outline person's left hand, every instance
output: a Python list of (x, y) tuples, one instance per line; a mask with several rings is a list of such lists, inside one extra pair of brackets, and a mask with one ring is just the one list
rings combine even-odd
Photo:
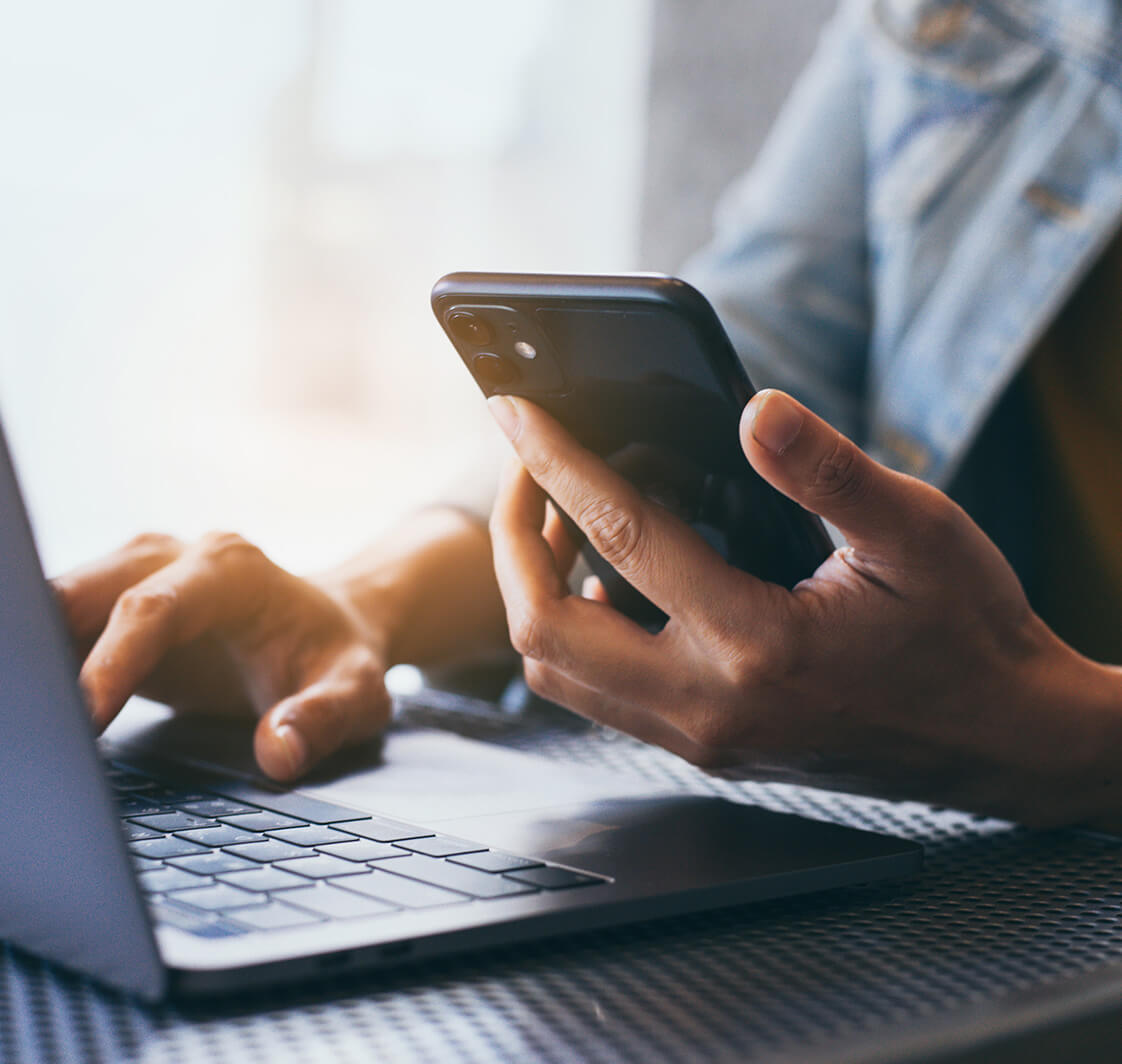
[[(526, 399), (492, 398), (492, 411), (519, 454), (504, 480), (491, 522), (495, 563), (513, 645), (524, 656), (527, 684), (542, 696), (677, 754), (704, 768), (945, 803), (1040, 824), (1070, 823), (1122, 808), (1111, 760), (1122, 755), (1122, 684), (1118, 671), (1091, 663), (1058, 639), (1032, 611), (1014, 574), (996, 547), (951, 500), (931, 486), (881, 467), (824, 422), (780, 392), (761, 392), (747, 407), (741, 428), (743, 450), (758, 473), (784, 493), (840, 528), (849, 541), (792, 591), (732, 568), (683, 522), (650, 501)], [(651, 634), (594, 596), (571, 596), (564, 577), (572, 553), (547, 492), (618, 572), (670, 617), (662, 632)]]

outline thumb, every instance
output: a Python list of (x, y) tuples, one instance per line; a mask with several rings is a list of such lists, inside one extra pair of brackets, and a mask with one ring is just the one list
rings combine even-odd
[(850, 544), (869, 554), (884, 556), (896, 553), (927, 520), (936, 490), (920, 481), (890, 470), (872, 459), (846, 437), (783, 392), (769, 389), (757, 393), (747, 405), (741, 420), (741, 441), (746, 457), (761, 476), (789, 498), (838, 527)]
[(265, 774), (279, 781), (291, 781), (303, 775), (329, 755), (346, 746), (373, 738), (386, 726), (393, 711), (380, 667), (362, 652), (341, 659), (325, 676), (279, 702), (262, 717), (255, 731), (254, 748), (257, 762)]

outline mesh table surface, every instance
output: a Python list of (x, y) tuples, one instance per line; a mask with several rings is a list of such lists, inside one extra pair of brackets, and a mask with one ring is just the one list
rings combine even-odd
[(18, 1064), (58, 1060), (167, 1062), (408, 1061), (698, 1061), (801, 1060), (866, 1041), (872, 1044), (918, 1022), (961, 1014), (1029, 988), (1057, 987), (1122, 959), (1122, 849), (1110, 840), (1072, 833), (1036, 834), (955, 812), (839, 795), (784, 785), (737, 784), (711, 779), (666, 754), (556, 716), (536, 724), (416, 706), (400, 717), (403, 728), (438, 723), (474, 737), (680, 785), (683, 790), (750, 800), (769, 807), (905, 836), (924, 843), (928, 862), (921, 879), (903, 884), (846, 890), (526, 944), (381, 973), (212, 1002), (145, 1007), (0, 946), (0, 1062)]

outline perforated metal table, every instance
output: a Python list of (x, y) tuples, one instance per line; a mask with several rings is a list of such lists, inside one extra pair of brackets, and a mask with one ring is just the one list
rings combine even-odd
[[(972, 1060), (1031, 1059), (1016, 1048), (1008, 1058), (988, 1039), (1081, 1011), (1103, 1010), (1096, 1039), (1113, 1043), (1113, 1006), (1122, 1004), (1113, 969), (1122, 959), (1122, 847), (1112, 840), (1074, 833), (1037, 834), (960, 813), (837, 795), (784, 785), (732, 784), (707, 777), (662, 752), (561, 716), (517, 718), (449, 711), (447, 698), (437, 709), (414, 703), (399, 718), (398, 727), (445, 726), (467, 735), (681, 786), (920, 840), (928, 852), (922, 878), (895, 886), (855, 889), (585, 934), (292, 990), (193, 1005), (171, 1003), (149, 1009), (3, 947), (0, 953), (0, 1061), (10, 1064), (63, 1060), (168, 1062), (407, 1061), (715, 1061), (940, 1059), (952, 1051)], [(1049, 1040), (1036, 1035), (1029, 1044), (1042, 1054)], [(1092, 1037), (1078, 1028), (1067, 1041)]]

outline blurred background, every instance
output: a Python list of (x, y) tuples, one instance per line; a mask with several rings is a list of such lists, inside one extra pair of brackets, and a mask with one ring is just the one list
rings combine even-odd
[(728, 175), (745, 166), (791, 77), (805, 57), (829, 0), (816, 0), (794, 15), (776, 0), (482, 0), (408, 5), (374, 0), (102, 1), (18, 4), (8, 0), (0, 49), (0, 337), (0, 403), (49, 572), (59, 572), (150, 528), (190, 537), (211, 528), (236, 528), (297, 571), (325, 566), (363, 545), (396, 516), (439, 493), (477, 440), (493, 431), (479, 397), (430, 315), (427, 295), (435, 278), (454, 268), (612, 272), (640, 268), (669, 271), (706, 235), (712, 196)]

